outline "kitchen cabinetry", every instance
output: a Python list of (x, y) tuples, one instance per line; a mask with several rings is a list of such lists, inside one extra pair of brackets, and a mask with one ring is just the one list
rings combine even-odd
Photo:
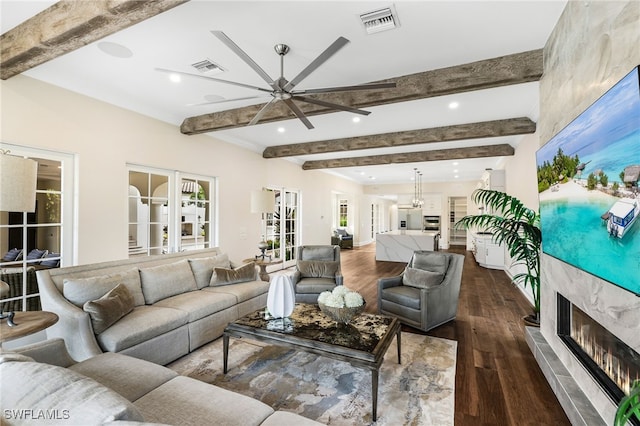
[(464, 229), (455, 229), (454, 224), (468, 214), (467, 213), (467, 197), (449, 197), (449, 245), (467, 245), (467, 231)]
[(486, 170), (483, 174), (480, 184), (482, 189), (489, 189), (504, 192), (505, 190), (505, 170)]
[(505, 256), (504, 255), (504, 247), (493, 242), (491, 234), (479, 233), (473, 235), (473, 250), (474, 256), (479, 265), (487, 268), (496, 269), (504, 269)]

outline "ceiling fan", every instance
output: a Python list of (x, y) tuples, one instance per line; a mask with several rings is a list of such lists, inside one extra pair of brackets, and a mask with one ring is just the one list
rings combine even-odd
[(254, 61), (222, 31), (211, 31), (211, 33), (229, 48), (254, 70), (270, 87), (266, 88), (220, 79), (213, 77), (159, 68), (155, 68), (159, 71), (191, 76), (252, 89), (267, 93), (272, 97), (260, 110), (247, 125), (255, 125), (270, 107), (278, 101), (284, 102), (297, 118), (302, 121), (309, 130), (315, 128), (294, 101), (304, 102), (338, 110), (364, 115), (370, 114), (371, 112), (309, 97), (304, 95), (345, 91), (383, 89), (396, 87), (396, 83), (371, 83), (358, 85), (297, 90), (293, 90), (298, 84), (347, 44), (349, 40), (343, 37), (337, 39), (315, 59), (295, 77), (291, 80), (287, 80), (284, 76), (284, 56), (289, 52), (290, 48), (287, 44), (277, 44), (273, 47), (280, 58), (280, 77), (274, 80)]

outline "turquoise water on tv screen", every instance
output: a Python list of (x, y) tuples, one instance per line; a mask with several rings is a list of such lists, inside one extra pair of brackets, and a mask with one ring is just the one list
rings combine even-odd
[(618, 198), (612, 197), (586, 197), (583, 201), (572, 198), (571, 203), (566, 199), (546, 201), (540, 203), (541, 225), (543, 240), (543, 251), (548, 254), (640, 295), (640, 219), (638, 219), (622, 239), (610, 237), (600, 216), (607, 211)]

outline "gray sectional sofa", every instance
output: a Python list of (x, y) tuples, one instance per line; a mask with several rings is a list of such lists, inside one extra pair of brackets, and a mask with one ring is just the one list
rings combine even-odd
[(228, 256), (218, 248), (213, 248), (156, 256), (144, 256), (123, 260), (37, 271), (42, 309), (56, 313), (60, 320), (46, 331), (48, 338), (63, 338), (73, 359), (81, 361), (106, 352), (119, 353), (164, 365), (221, 336), (227, 324), (266, 305), (269, 283), (261, 281), (258, 276), (258, 269), (254, 264), (236, 265), (229, 261)]
[(70, 425), (93, 425), (104, 424), (123, 425), (164, 424), (175, 425), (280, 426), (284, 425), (311, 426), (319, 423), (290, 412), (278, 411), (259, 401), (197, 380), (182, 376), (167, 368), (150, 362), (115, 353), (104, 353), (77, 363), (70, 358), (61, 339), (53, 339), (18, 349), (15, 353), (0, 353), (0, 390), (0, 405), (3, 409), (2, 425), (49, 425), (53, 424)]

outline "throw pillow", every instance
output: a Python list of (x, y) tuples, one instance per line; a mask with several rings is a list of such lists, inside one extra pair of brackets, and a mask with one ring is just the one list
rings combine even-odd
[(402, 281), (403, 285), (419, 288), (430, 288), (435, 287), (441, 284), (444, 278), (444, 274), (442, 273), (430, 271), (407, 267), (404, 271)]
[(48, 251), (46, 250), (33, 249), (26, 255), (26, 260), (34, 260), (39, 259), (46, 255)]
[(10, 250), (4, 255), (3, 260), (4, 261), (8, 262), (17, 261), (21, 260), (21, 256), (23, 251), (22, 249), (15, 248)]
[(235, 269), (219, 268), (214, 268), (214, 272), (211, 279), (211, 286), (219, 286), (237, 283), (254, 281), (256, 277), (255, 262), (250, 262)]
[(56, 268), (59, 266), (60, 260), (60, 253), (56, 253), (50, 252), (43, 257), (44, 260), (40, 262), (40, 265), (49, 268)]
[(94, 277), (70, 279), (64, 279), (63, 284), (63, 294), (65, 298), (81, 309), (87, 301), (95, 300), (101, 297), (121, 283), (125, 284), (133, 297), (137, 307), (145, 304), (145, 300), (140, 281), (140, 275), (137, 268), (118, 273)]
[(432, 252), (416, 252), (414, 255), (411, 267), (428, 271), (438, 272), (446, 275), (449, 263), (449, 257), (442, 253)]
[(101, 333), (134, 309), (134, 301), (133, 297), (124, 284), (119, 284), (114, 288), (99, 299), (93, 301), (89, 301), (84, 304), (83, 308), (85, 312), (89, 313), (95, 334)]
[(310, 277), (313, 278), (335, 278), (339, 265), (339, 261), (320, 261), (316, 260), (312, 261), (302, 260), (297, 261), (297, 267), (300, 272), (301, 277), (306, 278)]
[(201, 289), (210, 285), (213, 272), (213, 269), (217, 267), (229, 269), (231, 268), (230, 262), (227, 254), (224, 253), (213, 257), (194, 259), (189, 259), (189, 263), (196, 281), (197, 287)]
[(153, 267), (141, 268), (140, 273), (144, 298), (147, 304), (152, 304), (160, 300), (179, 294), (198, 289), (193, 273), (187, 259), (169, 264), (164, 264)]

